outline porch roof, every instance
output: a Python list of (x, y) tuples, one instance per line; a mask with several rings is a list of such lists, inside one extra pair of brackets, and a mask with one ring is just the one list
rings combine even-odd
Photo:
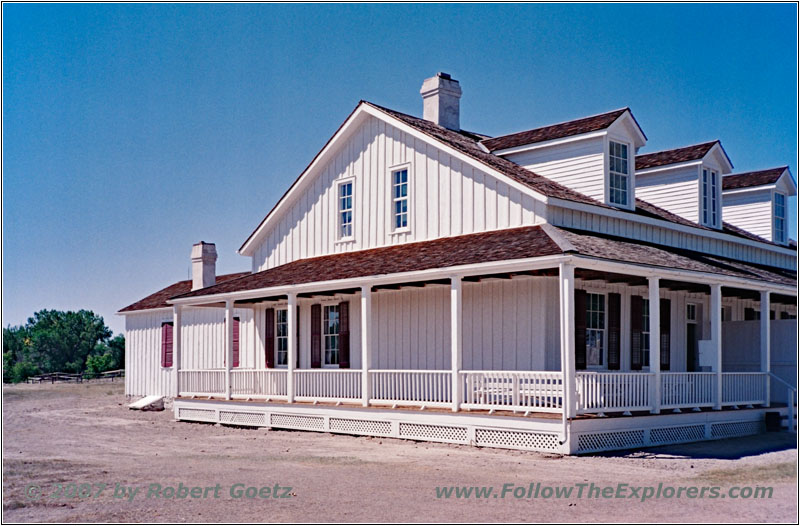
[(776, 268), (757, 266), (699, 253), (580, 231), (563, 229), (548, 224), (472, 234), (304, 259), (220, 283), (213, 286), (177, 295), (170, 299), (180, 299), (258, 290), (284, 286), (379, 276), (469, 265), (561, 255), (577, 255), (597, 259), (675, 270), (715, 274), (742, 279), (766, 282), (783, 286), (796, 286), (796, 273)]

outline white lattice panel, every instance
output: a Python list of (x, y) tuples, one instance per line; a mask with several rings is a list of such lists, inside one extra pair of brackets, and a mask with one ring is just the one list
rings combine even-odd
[(216, 422), (216, 411), (209, 409), (185, 408), (179, 408), (178, 413), (178, 418), (182, 420), (209, 422)]
[(633, 430), (580, 434), (578, 438), (578, 453), (593, 452), (638, 447), (644, 445), (644, 429)]
[(266, 425), (266, 418), (264, 413), (260, 413), (239, 411), (220, 411), (219, 415), (220, 423), (248, 426), (262, 426)]
[(401, 437), (406, 438), (422, 439), (438, 441), (466, 443), (467, 438), (467, 431), (465, 427), (444, 426), (423, 424), (407, 423), (401, 422), (399, 425), (399, 432)]
[(523, 432), (476, 428), (476, 444), (480, 446), (499, 447), (505, 447), (517, 449), (528, 449), (540, 451), (554, 452), (559, 450), (559, 442), (557, 436), (553, 434)]
[(333, 432), (339, 432), (363, 435), (389, 435), (391, 432), (391, 422), (385, 421), (335, 418), (331, 417), (329, 421), (329, 430)]
[(270, 417), (270, 425), (273, 427), (301, 429), (321, 431), (324, 430), (324, 417), (297, 415), (277, 414), (273, 413)]
[(711, 435), (714, 438), (721, 438), (750, 435), (760, 433), (762, 430), (762, 423), (758, 421), (753, 421), (751, 422), (733, 422), (712, 424)]
[(650, 430), (650, 442), (653, 444), (666, 444), (686, 442), (699, 441), (705, 439), (705, 427), (702, 423), (697, 425), (674, 427), (655, 428)]

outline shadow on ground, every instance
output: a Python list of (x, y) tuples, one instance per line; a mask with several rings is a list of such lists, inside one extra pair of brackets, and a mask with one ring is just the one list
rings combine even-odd
[(632, 456), (641, 457), (653, 456), (662, 457), (706, 459), (739, 459), (745, 457), (793, 449), (797, 448), (797, 434), (785, 432), (770, 432), (752, 436), (674, 445), (669, 445), (592, 455), (603, 457), (628, 457)]

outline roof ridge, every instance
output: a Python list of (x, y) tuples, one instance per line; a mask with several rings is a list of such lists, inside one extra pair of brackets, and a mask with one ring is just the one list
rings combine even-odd
[(618, 112), (623, 113), (626, 111), (630, 111), (630, 107), (627, 106), (622, 108), (617, 108), (617, 109), (586, 116), (562, 121), (532, 128), (509, 133), (492, 137), (485, 139), (479, 142), (490, 140), (500, 139), (520, 134), (527, 133), (541, 129), (573, 123), (579, 121), (610, 115)]

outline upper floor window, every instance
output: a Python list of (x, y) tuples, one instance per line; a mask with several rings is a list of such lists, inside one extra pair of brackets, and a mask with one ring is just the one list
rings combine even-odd
[(353, 181), (339, 183), (339, 239), (347, 239), (353, 237)]
[(629, 206), (629, 158), (628, 145), (611, 141), (609, 143), (609, 203), (622, 206)]
[(408, 229), (408, 169), (404, 168), (392, 172), (392, 191), (393, 213), (393, 229), (396, 230)]
[(702, 173), (702, 223), (708, 226), (718, 227), (720, 223), (719, 202), (719, 174), (713, 170), (703, 168)]
[(774, 237), (773, 241), (780, 243), (786, 243), (786, 195), (779, 193), (774, 193)]

